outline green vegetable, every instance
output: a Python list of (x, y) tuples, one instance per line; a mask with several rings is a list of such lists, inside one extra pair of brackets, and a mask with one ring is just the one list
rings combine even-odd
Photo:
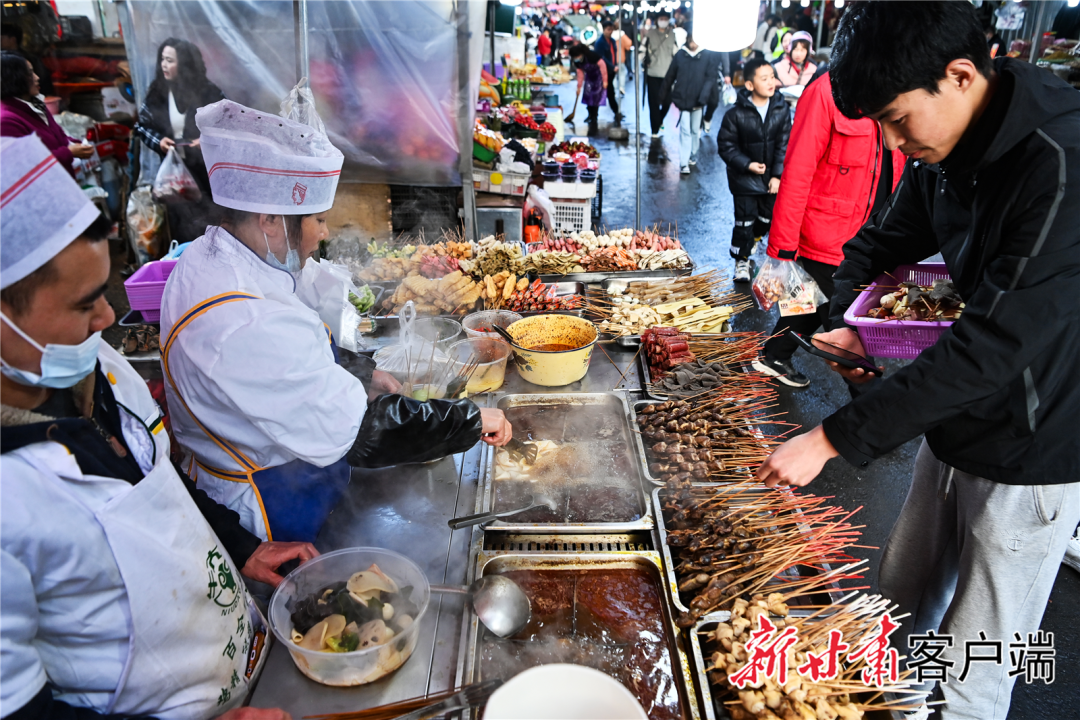
[(365, 285), (360, 291), (359, 296), (350, 291), (349, 296), (349, 300), (359, 313), (365, 313), (373, 307), (376, 298), (369, 286)]
[(326, 644), (332, 651), (342, 653), (347, 652), (351, 652), (357, 649), (359, 645), (359, 635), (348, 633), (344, 633), (338, 638), (326, 638)]

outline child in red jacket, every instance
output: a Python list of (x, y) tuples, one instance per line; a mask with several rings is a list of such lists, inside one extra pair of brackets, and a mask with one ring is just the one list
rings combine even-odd
[[(905, 160), (902, 152), (885, 150), (878, 124), (867, 118), (852, 121), (841, 114), (834, 104), (828, 73), (806, 87), (799, 102), (784, 162), (784, 180), (777, 195), (766, 253), (775, 259), (799, 262), (830, 299), (833, 294), (833, 275), (844, 256), (843, 246), (884, 202), (900, 180)], [(828, 302), (813, 315), (781, 317), (772, 333), (774, 337), (764, 345), (764, 356), (753, 364), (754, 368), (792, 387), (806, 387), (810, 381), (790, 364), (797, 344), (782, 334), (789, 328), (803, 334), (814, 333), (819, 325), (830, 331)]]

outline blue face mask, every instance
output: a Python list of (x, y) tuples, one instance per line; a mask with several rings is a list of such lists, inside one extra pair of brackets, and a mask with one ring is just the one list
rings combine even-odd
[(0, 373), (22, 385), (59, 389), (71, 387), (94, 371), (97, 363), (101, 332), (94, 333), (79, 345), (63, 345), (48, 343), (44, 348), (40, 345), (1, 312), (0, 318), (27, 342), (42, 353), (40, 375), (11, 366), (0, 358)]
[(288, 248), (286, 258), (286, 262), (282, 263), (270, 249), (267, 236), (264, 232), (264, 241), (267, 247), (267, 253), (265, 257), (265, 262), (276, 269), (295, 274), (300, 272), (301, 268), (300, 258), (297, 249), (291, 248), (288, 237), (287, 226), (282, 215), (283, 228), (285, 232), (286, 243)]

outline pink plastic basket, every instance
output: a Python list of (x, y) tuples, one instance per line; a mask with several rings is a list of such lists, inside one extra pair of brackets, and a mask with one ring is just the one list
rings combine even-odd
[(177, 260), (163, 260), (149, 263), (140, 268), (125, 281), (124, 285), (131, 309), (140, 311), (147, 322), (159, 322), (161, 300), (169, 275), (177, 264)]
[(934, 280), (950, 278), (944, 263), (923, 263), (898, 267), (891, 275), (883, 274), (849, 307), (844, 316), (845, 323), (856, 329), (867, 355), (872, 357), (915, 358), (924, 350), (934, 345), (943, 333), (952, 325), (954, 321), (923, 322), (919, 321), (879, 320), (865, 316), (870, 309), (879, 305), (881, 297), (892, 290), (900, 282), (914, 282), (928, 287)]

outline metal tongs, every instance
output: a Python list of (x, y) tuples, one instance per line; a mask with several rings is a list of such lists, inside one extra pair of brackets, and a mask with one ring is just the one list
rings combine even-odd
[(493, 693), (504, 683), (501, 679), (493, 679), (466, 686), (459, 692), (444, 700), (397, 717), (395, 720), (429, 720), (449, 713), (481, 706), (485, 704)]
[(512, 437), (504, 447), (508, 452), (511, 459), (517, 461), (522, 461), (530, 465), (534, 464), (538, 454), (538, 446), (531, 443), (527, 443)]

